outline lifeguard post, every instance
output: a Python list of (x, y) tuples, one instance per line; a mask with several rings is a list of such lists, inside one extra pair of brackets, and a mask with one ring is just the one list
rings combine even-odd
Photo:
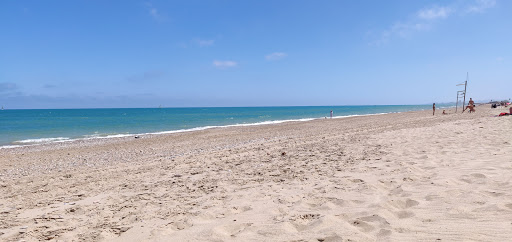
[(466, 95), (467, 85), (469, 73), (467, 73), (467, 77), (465, 82), (460, 84), (455, 85), (457, 86), (461, 86), (464, 85), (464, 90), (458, 91), (457, 92), (456, 109), (455, 113), (457, 111), (458, 106), (459, 98), (463, 99), (462, 111), (463, 110), (464, 112), (465, 103), (465, 99)]

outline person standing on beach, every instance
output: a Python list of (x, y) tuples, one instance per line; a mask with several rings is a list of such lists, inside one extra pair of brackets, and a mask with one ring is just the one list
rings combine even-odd
[(435, 106), (435, 103), (433, 103), (433, 117), (435, 113), (435, 108), (436, 110)]
[(470, 100), (468, 103), (468, 104), (463, 111), (463, 112), (467, 109), (469, 108), (471, 110), (469, 111), (470, 113), (475, 111), (474, 108), (474, 102), (471, 97)]
[(330, 113), (330, 117), (332, 120), (333, 115), (333, 111), (331, 109)]

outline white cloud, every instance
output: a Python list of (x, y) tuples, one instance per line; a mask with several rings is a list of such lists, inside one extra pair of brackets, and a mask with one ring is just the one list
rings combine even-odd
[(417, 17), (421, 19), (432, 20), (434, 19), (447, 18), (453, 10), (448, 7), (432, 7), (434, 8), (430, 8), (421, 10), (417, 13)]
[(196, 39), (193, 41), (195, 42), (201, 47), (212, 46), (215, 42), (215, 40), (214, 39), (210, 40)]
[(466, 8), (466, 12), (471, 13), (477, 13), (485, 11), (486, 9), (494, 7), (496, 5), (496, 1), (494, 0), (476, 0), (474, 4), (469, 6)]
[(265, 56), (266, 60), (270, 61), (279, 60), (284, 58), (288, 55), (286, 53), (280, 52), (276, 52), (269, 54)]
[(425, 8), (417, 12), (414, 17), (404, 22), (400, 21), (393, 24), (386, 30), (382, 31), (380, 36), (376, 37), (379, 38), (371, 43), (372, 44), (379, 45), (388, 42), (392, 38), (396, 36), (402, 38), (407, 38), (411, 37), (414, 33), (424, 31), (430, 30), (434, 24), (435, 20), (448, 18), (455, 10), (450, 7), (443, 7), (435, 6), (437, 7)]
[(223, 69), (226, 68), (236, 67), (238, 63), (234, 61), (224, 61), (214, 60), (213, 62), (213, 66)]
[(466, 14), (483, 12), (487, 9), (494, 7), (496, 4), (496, 0), (474, 0), (469, 4), (466, 2), (454, 2), (451, 4), (444, 6), (436, 6), (422, 9), (418, 11), (407, 20), (403, 21), (399, 21), (390, 26), (389, 28), (379, 32), (370, 31), (366, 32), (369, 37), (375, 39), (369, 43), (376, 46), (387, 42), (394, 37), (408, 38), (415, 33), (432, 29), (440, 20), (444, 20), (458, 13), (459, 13), (458, 17), (462, 17)]

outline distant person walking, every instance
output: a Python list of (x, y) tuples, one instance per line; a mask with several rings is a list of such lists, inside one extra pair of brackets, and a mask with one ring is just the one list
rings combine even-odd
[(333, 115), (333, 111), (331, 109), (330, 113), (330, 117), (332, 120)]
[(435, 103), (433, 103), (433, 115), (434, 117), (436, 106), (435, 108)]

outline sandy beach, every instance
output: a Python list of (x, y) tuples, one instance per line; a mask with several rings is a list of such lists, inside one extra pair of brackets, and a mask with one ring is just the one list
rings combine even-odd
[(6, 149), (0, 149), (0, 241), (254, 241), (508, 241), (512, 235), (512, 117), (493, 117), (506, 109), (492, 109), (488, 106), (479, 106), (476, 113), (441, 115), (442, 109), (433, 117), (431, 111), (424, 111), (241, 127), (217, 128), (199, 131), (160, 135), (146, 135), (136, 139), (132, 137), (75, 141)]

